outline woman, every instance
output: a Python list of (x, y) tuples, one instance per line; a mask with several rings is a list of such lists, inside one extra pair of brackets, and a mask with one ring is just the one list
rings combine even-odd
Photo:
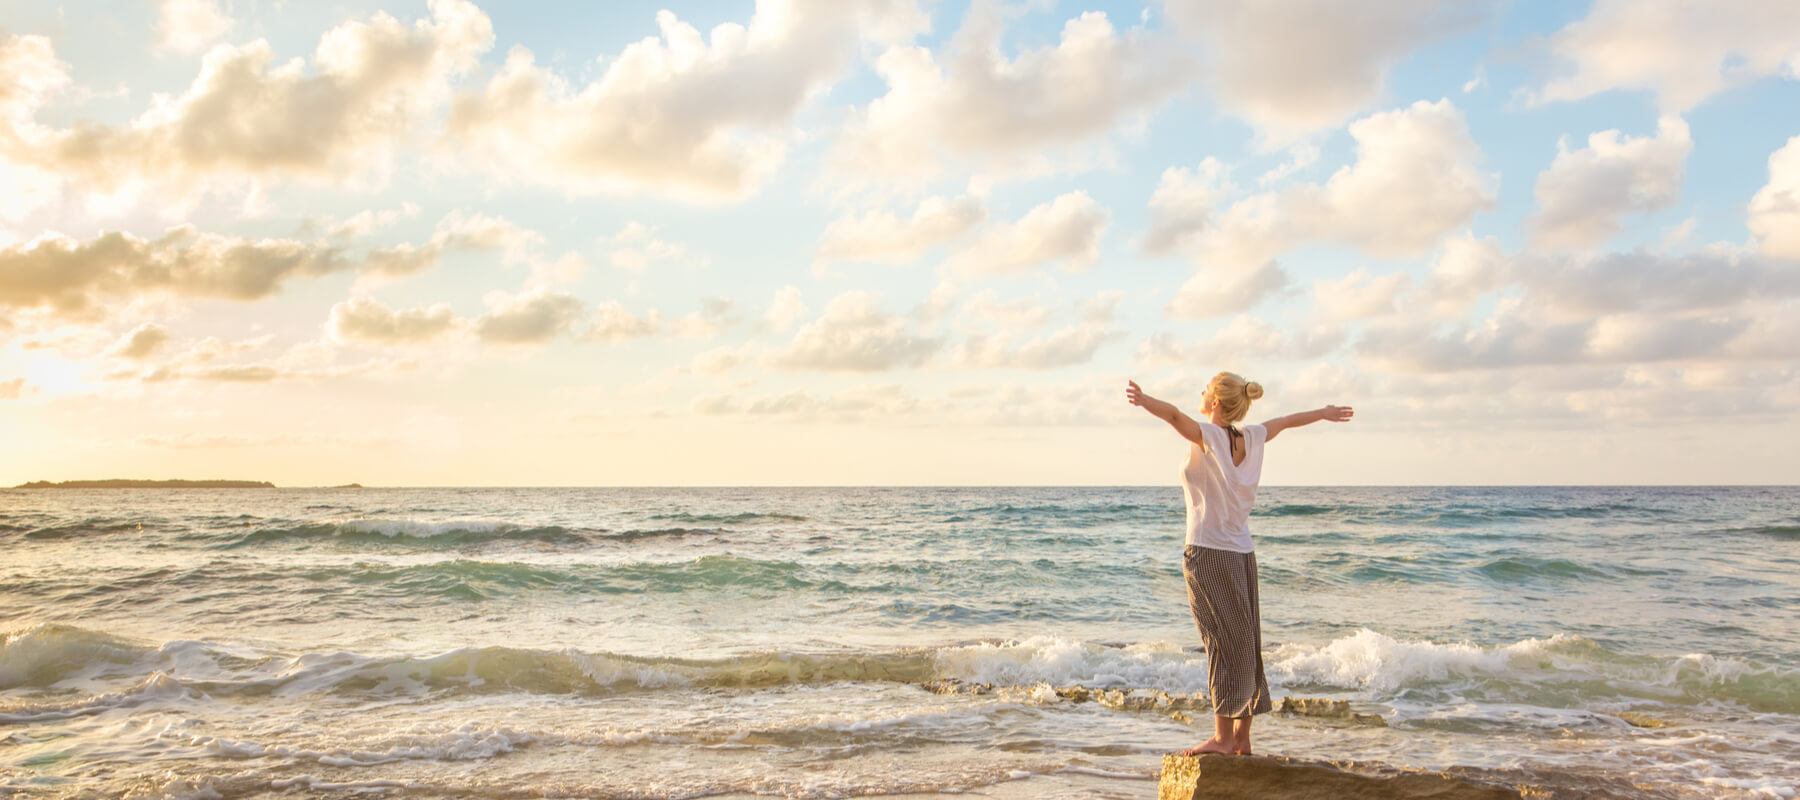
[(1188, 520), (1183, 564), (1189, 600), (1208, 658), (1208, 690), (1215, 712), (1214, 737), (1181, 755), (1209, 753), (1250, 754), (1252, 716), (1272, 710), (1261, 655), (1260, 619), (1254, 550), (1247, 522), (1260, 477), (1264, 444), (1285, 430), (1323, 420), (1343, 422), (1354, 416), (1352, 408), (1331, 405), (1238, 428), (1232, 425), (1244, 418), (1252, 401), (1262, 396), (1262, 387), (1232, 372), (1221, 372), (1210, 381), (1200, 400), (1204, 423), (1190, 418), (1173, 405), (1144, 394), (1135, 382), (1128, 382), (1127, 400), (1170, 424), (1192, 444), (1181, 474)]

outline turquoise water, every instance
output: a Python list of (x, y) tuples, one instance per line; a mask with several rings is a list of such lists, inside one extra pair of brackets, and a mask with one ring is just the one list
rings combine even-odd
[[(451, 796), (689, 797), (737, 794), (820, 797), (1041, 788), (1041, 796), (1146, 796), (1161, 753), (1195, 744), (1204, 733), (1145, 704), (1076, 702), (1052, 688), (1203, 693), (1206, 663), (1186, 608), (1179, 567), (1183, 523), (1179, 489), (1135, 488), (108, 490), (0, 490), (0, 793), (251, 797), (295, 792)], [(1344, 698), (1386, 727), (1309, 717), (1264, 717), (1257, 727), (1259, 751), (1434, 768), (1481, 766), (1575, 796), (1794, 797), (1800, 773), (1800, 488), (1289, 488), (1269, 487), (1252, 521), (1261, 572), (1266, 663), (1275, 696)], [(1057, 777), (1084, 776), (1079, 792)]]

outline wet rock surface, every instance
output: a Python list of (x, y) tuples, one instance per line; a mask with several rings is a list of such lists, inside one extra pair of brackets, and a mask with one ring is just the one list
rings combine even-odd
[(1207, 755), (1195, 757), (1168, 755), (1163, 760), (1158, 800), (1205, 800), (1215, 798), (1260, 798), (1267, 800), (1290, 798), (1331, 798), (1339, 800), (1511, 800), (1555, 797), (1535, 787), (1508, 786), (1448, 773), (1397, 769), (1378, 765), (1299, 760), (1280, 757)]

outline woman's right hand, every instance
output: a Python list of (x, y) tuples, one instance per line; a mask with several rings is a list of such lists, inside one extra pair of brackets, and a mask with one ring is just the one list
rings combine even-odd
[(1142, 407), (1144, 404), (1144, 396), (1139, 386), (1134, 382), (1128, 380), (1128, 386), (1126, 392), (1126, 398), (1131, 405)]
[(1352, 407), (1344, 406), (1328, 405), (1322, 409), (1323, 413), (1322, 419), (1334, 422), (1343, 422), (1348, 421), (1354, 416), (1354, 411)]

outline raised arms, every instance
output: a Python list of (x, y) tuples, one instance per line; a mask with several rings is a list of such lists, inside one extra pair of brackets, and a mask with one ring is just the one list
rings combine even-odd
[(1172, 426), (1185, 438), (1197, 444), (1204, 444), (1200, 427), (1194, 420), (1183, 413), (1173, 405), (1143, 393), (1135, 382), (1128, 381), (1127, 398), (1132, 405), (1142, 407), (1154, 416), (1167, 422)]
[(1322, 408), (1288, 415), (1265, 421), (1266, 434), (1265, 441), (1274, 439), (1278, 433), (1285, 429), (1307, 425), (1322, 420), (1336, 422), (1350, 421), (1354, 414), (1353, 407), (1329, 405)]

